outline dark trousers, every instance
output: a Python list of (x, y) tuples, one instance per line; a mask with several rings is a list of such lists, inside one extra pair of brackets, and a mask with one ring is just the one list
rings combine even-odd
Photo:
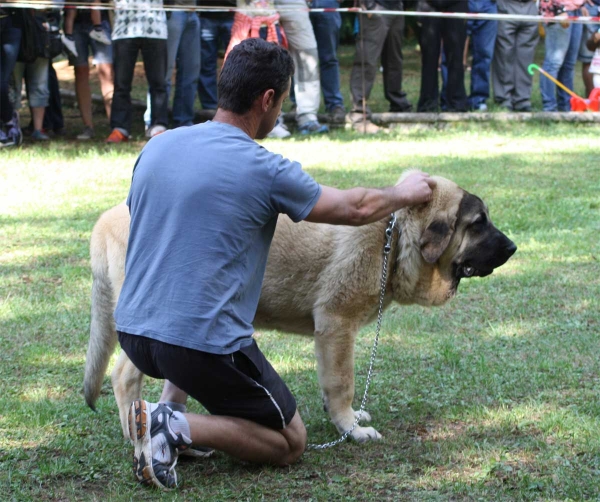
[(114, 78), (114, 92), (111, 110), (111, 129), (118, 128), (130, 133), (132, 120), (131, 90), (135, 66), (138, 54), (141, 50), (145, 72), (149, 87), (152, 114), (151, 119), (151, 125), (160, 124), (168, 127), (168, 100), (165, 77), (167, 69), (167, 41), (163, 39), (141, 38), (132, 38), (128, 39), (120, 39), (113, 41)]
[[(350, 85), (352, 97), (352, 111), (361, 113), (363, 98), (368, 101), (379, 67), (379, 58), (383, 67), (383, 78), (385, 99), (390, 103), (390, 111), (406, 111), (412, 108), (406, 97), (406, 93), (402, 91), (402, 83), (403, 63), (402, 44), (404, 25), (404, 16), (383, 16), (374, 14), (370, 17), (361, 14), (359, 21), (362, 25), (357, 35), (355, 56), (350, 81)], [(363, 91), (363, 77), (364, 79), (364, 94)]]
[(49, 103), (45, 110), (43, 124), (43, 128), (46, 130), (59, 131), (64, 129), (64, 120), (62, 110), (62, 105), (58, 80), (57, 75), (50, 59), (49, 62), (48, 87), (50, 92), (49, 99)]
[(422, 63), (420, 95), (418, 105), (418, 112), (438, 112), (440, 103), (438, 69), (441, 44), (443, 43), (448, 70), (448, 76), (446, 92), (447, 111), (464, 111), (468, 109), (466, 92), (464, 82), (463, 52), (466, 38), (466, 21), (461, 19), (439, 18), (428, 17), (421, 18), (422, 26), (420, 34), (420, 40)]
[(18, 55), (21, 37), (21, 30), (12, 25), (12, 16), (7, 16), (0, 19), (0, 122), (7, 123), (12, 119), (13, 109), (9, 96), (9, 85), (12, 74)]

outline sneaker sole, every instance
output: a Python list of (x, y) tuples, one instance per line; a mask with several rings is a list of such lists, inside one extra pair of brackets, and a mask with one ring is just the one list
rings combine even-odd
[[(134, 474), (140, 483), (146, 485), (154, 485), (165, 491), (171, 491), (174, 487), (168, 487), (159, 481), (154, 472), (152, 464), (151, 420), (150, 412), (149, 412), (146, 401), (140, 399), (132, 402), (129, 412), (129, 432), (130, 438), (134, 446), (133, 467)], [(173, 472), (175, 479), (175, 484), (177, 484), (176, 474)], [(177, 463), (175, 462), (172, 467)]]
[(147, 485), (154, 483), (154, 475), (152, 467), (152, 459), (150, 429), (150, 419), (147, 407), (146, 402), (142, 400), (136, 400), (131, 405), (129, 412), (129, 432), (130, 438), (134, 446), (133, 467), (134, 474), (140, 483)]

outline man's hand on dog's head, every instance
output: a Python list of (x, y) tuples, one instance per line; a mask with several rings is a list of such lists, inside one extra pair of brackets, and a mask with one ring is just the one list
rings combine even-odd
[(436, 181), (427, 173), (419, 171), (415, 171), (407, 175), (396, 187), (398, 190), (399, 195), (404, 201), (404, 206), (412, 206), (430, 202), (433, 196), (433, 190), (436, 185)]

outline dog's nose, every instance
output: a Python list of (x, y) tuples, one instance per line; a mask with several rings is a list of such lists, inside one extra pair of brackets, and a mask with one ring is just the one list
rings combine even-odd
[(505, 251), (508, 256), (509, 257), (513, 255), (516, 252), (517, 248), (517, 247), (514, 242), (513, 242), (509, 240), (507, 245), (505, 249)]

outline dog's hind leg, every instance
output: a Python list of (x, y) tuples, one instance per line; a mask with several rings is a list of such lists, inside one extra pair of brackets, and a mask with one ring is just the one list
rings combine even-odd
[[(354, 342), (358, 329), (358, 324), (341, 318), (325, 314), (316, 316), (315, 345), (319, 380), (323, 396), (324, 406), (329, 412), (330, 418), (341, 434), (352, 428), (357, 417), (363, 420), (370, 420), (370, 415), (365, 412), (360, 416), (351, 408), (354, 395)], [(351, 435), (358, 442), (381, 439), (381, 435), (373, 427), (362, 427), (357, 425)]]
[(118, 406), (121, 425), (125, 438), (129, 440), (129, 429), (128, 418), (129, 408), (132, 402), (141, 397), (141, 393), (144, 374), (139, 370), (135, 366), (128, 357), (125, 352), (122, 351), (117, 361), (111, 376), (114, 394)]

